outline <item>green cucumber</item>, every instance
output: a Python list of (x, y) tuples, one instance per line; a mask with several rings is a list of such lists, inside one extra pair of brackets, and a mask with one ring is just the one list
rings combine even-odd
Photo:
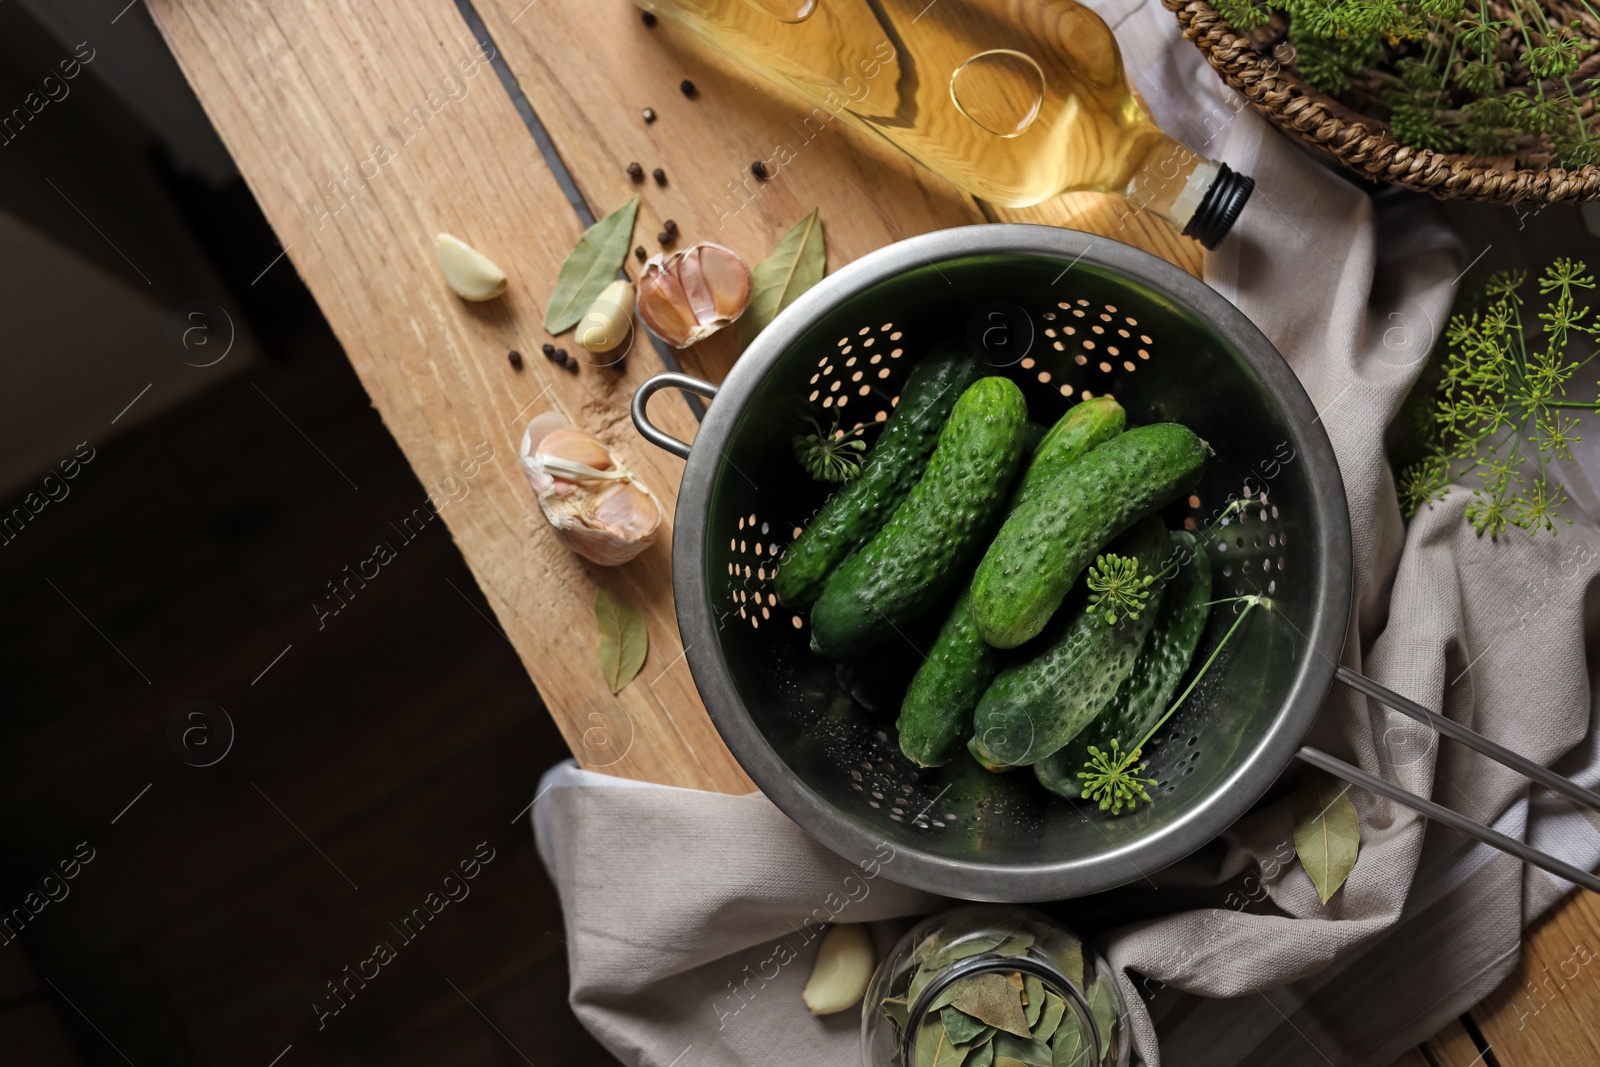
[(1047, 789), (1074, 800), (1082, 794), (1082, 780), (1076, 776), (1089, 758), (1087, 748), (1091, 744), (1106, 752), (1115, 738), (1124, 752), (1130, 752), (1167, 710), (1191, 662), (1210, 613), (1212, 574), (1210, 560), (1191, 533), (1175, 531), (1171, 536), (1177, 572), (1166, 584), (1162, 603), (1130, 675), (1120, 688), (1110, 706), (1064, 748), (1033, 765), (1036, 776)]
[(905, 694), (896, 724), (901, 751), (914, 763), (926, 767), (943, 765), (970, 730), (972, 712), (999, 667), (999, 652), (982, 640), (969, 614), (970, 591), (963, 589)]
[[(1035, 654), (1002, 670), (982, 696), (974, 715), (974, 750), (981, 762), (1013, 766), (1035, 763), (1066, 745), (1109, 705), (1130, 673), (1163, 599), (1164, 587), (1157, 583), (1139, 616), (1108, 624), (1103, 612), (1087, 610), (1087, 598), (1081, 598)], [(1137, 559), (1139, 576), (1158, 574), (1171, 555), (1170, 540), (1159, 519), (1151, 515), (1117, 538), (1109, 551)]]
[(978, 566), (972, 584), (974, 617), (985, 640), (999, 648), (1012, 648), (1040, 634), (1082, 572), (1112, 538), (1143, 517), (1163, 507), (1196, 483), (1209, 449), (1192, 431), (1176, 423), (1146, 425), (1120, 434), (1049, 476), (1008, 516)]
[(940, 433), (938, 443), (920, 479), (883, 527), (861, 550), (836, 569), (810, 612), (812, 650), (838, 659), (861, 655), (910, 627), (938, 605), (965, 574), (1002, 515), (1020, 464), (1025, 435), (1026, 402), (1019, 388), (1008, 379), (994, 376), (981, 379), (962, 393)]
[(1126, 411), (1112, 397), (1097, 397), (1075, 404), (1047, 431), (1036, 447), (1013, 495), (1012, 502), (1013, 509), (1034, 495), (1056, 474), (1094, 448), (1117, 436), (1125, 429)]
[[(905, 695), (897, 725), (901, 749), (908, 759), (924, 767), (943, 765), (970, 728), (973, 710), (999, 667), (999, 654), (978, 632), (970, 614), (970, 590), (963, 589)], [(1123, 430), (1126, 414), (1113, 398), (1103, 397), (1078, 403), (1048, 430), (1029, 422), (1028, 435), (1034, 439), (1029, 461), (1011, 496), (1013, 508), (1053, 473)]]
[(895, 407), (857, 477), (834, 493), (782, 557), (774, 581), (774, 590), (784, 604), (803, 608), (816, 600), (836, 566), (877, 532), (908, 494), (922, 472), (956, 400), (982, 374), (982, 366), (960, 342), (939, 344), (912, 368)]

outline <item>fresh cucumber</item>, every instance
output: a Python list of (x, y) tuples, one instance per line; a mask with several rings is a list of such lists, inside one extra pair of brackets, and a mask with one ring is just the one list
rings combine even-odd
[(1147, 425), (1118, 435), (1044, 479), (1027, 498), (1009, 514), (978, 566), (972, 584), (974, 618), (986, 641), (1000, 648), (1013, 648), (1040, 634), (1086, 566), (1116, 534), (1173, 500), (1197, 481), (1209, 448), (1192, 431), (1175, 423)]
[(973, 710), (998, 669), (999, 652), (982, 640), (969, 614), (970, 591), (963, 589), (905, 694), (896, 724), (901, 751), (914, 763), (926, 767), (943, 765), (970, 730)]
[[(908, 759), (924, 767), (945, 764), (963, 736), (969, 732), (974, 708), (1000, 666), (998, 653), (978, 632), (970, 614), (970, 590), (963, 589), (905, 695), (897, 725), (901, 749)], [(1030, 458), (1009, 502), (1013, 508), (1048, 477), (1092, 448), (1121, 432), (1125, 424), (1125, 412), (1113, 399), (1106, 397), (1087, 400), (1074, 406), (1048, 430), (1029, 422)]]
[[(1036, 653), (1003, 669), (981, 697), (974, 715), (974, 750), (981, 762), (1013, 766), (1032, 764), (1065, 746), (1109, 705), (1130, 673), (1163, 599), (1163, 586), (1157, 583), (1137, 617), (1109, 623), (1101, 611), (1089, 611), (1083, 597)], [(1138, 576), (1158, 574), (1171, 555), (1169, 536), (1158, 518), (1151, 515), (1114, 540), (1111, 551), (1138, 561)]]
[(1125, 429), (1126, 412), (1112, 397), (1096, 397), (1074, 405), (1048, 430), (1035, 448), (1013, 494), (1012, 507), (1016, 507), (1038, 492), (1049, 479), (1092, 449), (1118, 435)]
[(783, 603), (800, 608), (810, 605), (820, 594), (830, 574), (849, 554), (876, 533), (908, 494), (922, 472), (956, 400), (982, 374), (982, 366), (960, 342), (941, 343), (912, 368), (895, 407), (857, 477), (833, 494), (782, 557), (774, 581), (774, 590)]
[(1025, 435), (1026, 403), (1020, 389), (1007, 378), (991, 376), (974, 383), (958, 398), (923, 474), (883, 528), (863, 548), (834, 571), (810, 614), (812, 650), (838, 659), (861, 655), (906, 629), (938, 605), (956, 582), (961, 581), (999, 519), (1018, 471)]
[(1111, 741), (1116, 738), (1123, 752), (1130, 752), (1167, 710), (1194, 655), (1211, 610), (1212, 574), (1209, 558), (1191, 533), (1175, 531), (1171, 535), (1176, 574), (1167, 582), (1164, 598), (1132, 671), (1117, 692), (1110, 706), (1065, 747), (1033, 765), (1038, 780), (1050, 791), (1075, 799), (1082, 794), (1082, 780), (1076, 776), (1088, 759), (1089, 744), (1108, 752)]

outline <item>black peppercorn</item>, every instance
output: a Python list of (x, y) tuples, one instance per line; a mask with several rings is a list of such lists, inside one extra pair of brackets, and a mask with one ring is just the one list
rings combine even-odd
[(656, 120), (656, 115), (653, 108), (647, 107), (642, 110), (642, 117), (646, 123), (652, 123)]
[(523, 366), (523, 356), (516, 350), (510, 350), (508, 354), (508, 359), (512, 367), (517, 370), (521, 370)]
[(647, 253), (644, 247), (642, 246), (635, 246), (634, 255), (640, 262), (644, 262), (647, 258)]
[(641, 20), (646, 27), (654, 27), (657, 22), (657, 18), (654, 13), (647, 11), (641, 11)]
[(670, 234), (676, 234), (678, 227), (674, 219), (666, 219), (663, 223), (663, 230)]
[(626, 169), (627, 173), (632, 180), (636, 182), (642, 181), (644, 177), (644, 172), (640, 163), (636, 162), (630, 162)]
[(672, 233), (665, 230), (658, 233), (658, 243), (665, 245), (672, 243), (674, 238)]
[(757, 160), (750, 165), (750, 171), (758, 180), (765, 180), (769, 177), (765, 161)]
[(680, 81), (680, 91), (687, 97), (693, 97), (696, 92), (696, 88), (693, 82), (687, 79)]
[(571, 362), (571, 357), (564, 348), (559, 348), (555, 350), (554, 361), (564, 366)]
[(545, 357), (553, 362), (561, 363), (561, 357), (553, 344), (546, 343), (542, 345), (542, 352)]
[(652, 175), (656, 183), (664, 186), (667, 182), (667, 177), (664, 169), (658, 167), (653, 170)]

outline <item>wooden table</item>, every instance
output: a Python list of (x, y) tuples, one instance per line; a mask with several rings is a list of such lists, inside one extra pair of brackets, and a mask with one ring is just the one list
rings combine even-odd
[[(808, 139), (798, 126), (799, 109), (720, 58), (705, 42), (664, 24), (648, 29), (626, 0), (558, 4), (550, 0), (258, 1), (148, 0), (157, 23), (383, 417), (431, 496), (580, 763), (626, 777), (736, 794), (753, 788), (712, 729), (683, 660), (670, 593), (669, 538), (623, 568), (593, 568), (554, 542), (523, 480), (516, 453), (521, 430), (534, 415), (551, 410), (600, 435), (672, 510), (682, 464), (639, 440), (627, 415), (633, 389), (663, 365), (649, 346), (637, 345), (622, 372), (585, 366), (574, 374), (538, 358), (543, 310), (560, 263), (591, 218), (641, 195), (636, 241), (651, 249), (663, 219), (676, 219), (683, 244), (712, 239), (758, 261), (787, 228), (817, 206), (826, 229), (830, 270), (900, 237), (995, 218), (1051, 222), (1115, 236), (1198, 273), (1199, 249), (1145, 215), (1122, 221), (1116, 202), (1084, 193), (1021, 212), (983, 206), (867, 139), (830, 124)], [(1600, 1062), (1600, 1028), (1577, 1020), (1600, 1018), (1600, 983), (1592, 972), (1548, 1001), (1533, 1024), (1519, 1027), (1522, 984), (1571, 956), (1575, 945), (1600, 946), (1600, 908), (1580, 897), (1531, 934), (1519, 973), (1472, 1015), (1503, 1066)], [(640, 679), (613, 698), (596, 670), (593, 604), (598, 589), (608, 589), (646, 614), (652, 647)], [(494, 258), (511, 276), (507, 296), (486, 306), (462, 303), (443, 285), (432, 256), (432, 237), (442, 230), (454, 233)], [(1401, 1063), (1464, 1067), (1482, 1060), (1471, 1036), (1458, 1023)], [(720, 381), (737, 353), (724, 335), (681, 355), (685, 370)], [(691, 440), (696, 422), (682, 399), (664, 394), (651, 408), (662, 428)], [(781, 145), (794, 155), (768, 183), (752, 179), (750, 163), (780, 159)], [(666, 184), (631, 182), (628, 162), (666, 170)], [(513, 347), (528, 357), (519, 373), (506, 360)], [(686, 77), (699, 88), (691, 99), (677, 90)]]

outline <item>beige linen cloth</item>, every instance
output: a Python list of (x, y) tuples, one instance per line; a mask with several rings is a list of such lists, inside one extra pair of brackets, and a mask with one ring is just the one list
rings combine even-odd
[[(1380, 215), (1367, 197), (1286, 142), (1216, 78), (1155, 0), (1099, 4), (1121, 43), (1131, 75), (1165, 130), (1259, 182), (1234, 235), (1206, 261), (1206, 279), (1265, 331), (1299, 375), (1330, 434), (1350, 501), (1357, 596), (1343, 661), (1386, 685), (1594, 788), (1600, 784), (1600, 754), (1586, 650), (1597, 633), (1589, 589), (1600, 566), (1600, 537), (1591, 515), (1536, 540), (1514, 531), (1497, 543), (1476, 537), (1462, 516), (1470, 495), (1459, 488), (1404, 527), (1381, 440), (1446, 319), (1458, 275), (1478, 249), (1463, 250), (1431, 205), (1408, 203)], [(1297, 862), (1284, 863), (1292, 838), (1287, 801), (1258, 807), (1211, 845), (1155, 877), (1162, 890), (1132, 887), (1054, 909), (1066, 922), (1091, 932), (1121, 978), (1138, 1052), (1148, 1065), (1368, 1065), (1382, 1067), (1496, 987), (1516, 960), (1522, 928), (1570, 887), (1565, 883), (1356, 788), (1362, 831), (1361, 857), (1343, 890), (1324, 908)], [(732, 797), (620, 781), (564, 765), (547, 774), (533, 815), (539, 846), (564, 902), (574, 1010), (623, 1063), (652, 1067), (856, 1064), (860, 1014), (811, 1018), (799, 998), (813, 959), (816, 921), (879, 922), (880, 948), (941, 901), (892, 882), (893, 860), (861, 870), (814, 843), (759, 795)], [(1336, 688), (1311, 735), (1314, 745), (1587, 868), (1600, 861), (1600, 820), (1381, 706)], [(1572, 468), (1568, 483), (1585, 490), (1600, 472), (1600, 461)], [(1264, 888), (1280, 915), (1251, 913)]]

